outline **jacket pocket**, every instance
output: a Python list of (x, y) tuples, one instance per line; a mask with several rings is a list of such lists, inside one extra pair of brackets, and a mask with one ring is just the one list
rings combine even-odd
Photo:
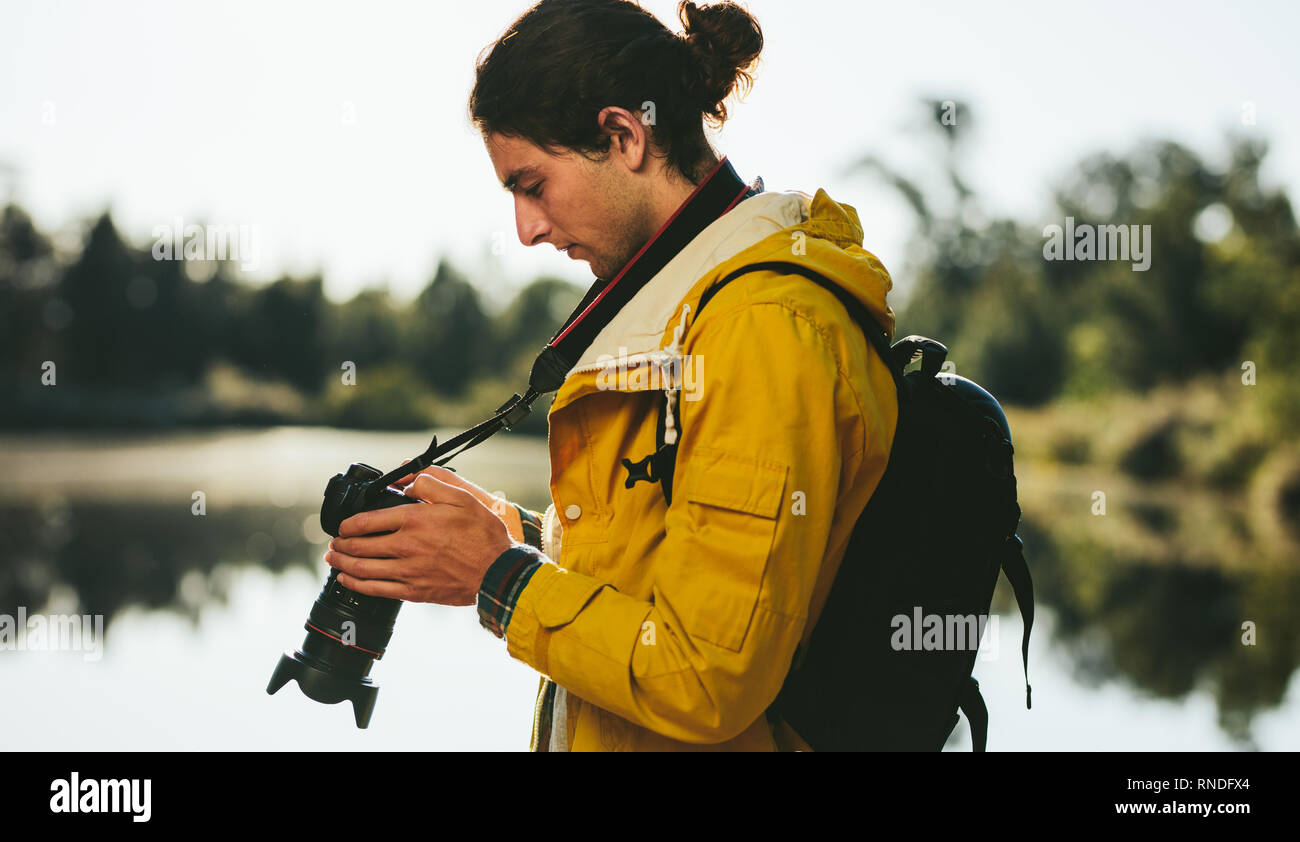
[(610, 586), (607, 583), (571, 573), (563, 569), (558, 569), (551, 577), (551, 581), (545, 584), (545, 589), (537, 594), (534, 603), (534, 613), (540, 625), (548, 629), (553, 629), (570, 623), (601, 588)]
[(692, 597), (688, 610), (689, 634), (732, 651), (741, 650), (759, 597), (773, 544), (788, 468), (782, 463), (701, 447), (694, 450), (689, 478), (684, 490), (691, 532), (687, 576), (692, 585)]

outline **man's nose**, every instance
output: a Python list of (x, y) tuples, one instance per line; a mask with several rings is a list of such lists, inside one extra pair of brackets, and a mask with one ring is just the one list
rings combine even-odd
[(526, 201), (524, 196), (515, 195), (515, 207), (518, 237), (521, 243), (526, 246), (532, 246), (544, 242), (550, 231), (550, 227), (544, 215), (536, 207), (534, 203)]

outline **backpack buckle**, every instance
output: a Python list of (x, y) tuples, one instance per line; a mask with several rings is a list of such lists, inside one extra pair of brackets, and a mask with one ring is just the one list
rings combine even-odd
[(657, 482), (659, 478), (655, 469), (655, 459), (657, 452), (648, 455), (642, 459), (634, 462), (627, 458), (621, 459), (621, 464), (628, 470), (628, 476), (625, 482), (625, 488), (632, 488), (638, 482), (643, 480), (652, 483)]
[(894, 356), (895, 365), (901, 370), (911, 363), (920, 360), (922, 376), (927, 379), (935, 376), (939, 373), (948, 353), (948, 347), (937, 341), (920, 335), (909, 335), (892, 346), (891, 350)]
[[(627, 458), (620, 459), (621, 463), (628, 472), (624, 487), (630, 489), (638, 482), (661, 483), (666, 475), (670, 484), (674, 465), (676, 444), (662, 444), (657, 450), (634, 462)], [(665, 497), (670, 504), (670, 493), (666, 484), (664, 488)]]

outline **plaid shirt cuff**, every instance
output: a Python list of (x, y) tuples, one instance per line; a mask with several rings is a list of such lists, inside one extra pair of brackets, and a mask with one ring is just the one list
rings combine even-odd
[(542, 550), (541, 535), (541, 521), (540, 516), (514, 503), (520, 514), (524, 541), (532, 546)]
[(524, 544), (516, 544), (501, 554), (487, 570), (478, 594), (477, 605), (481, 625), (499, 638), (505, 638), (508, 625), (519, 596), (535, 572), (544, 562), (540, 551)]

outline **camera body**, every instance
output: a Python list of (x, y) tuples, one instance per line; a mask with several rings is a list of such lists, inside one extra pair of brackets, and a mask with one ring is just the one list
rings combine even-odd
[[(338, 571), (332, 569), (305, 622), (306, 638), (299, 650), (284, 652), (266, 690), (272, 695), (290, 680), (297, 680), (303, 693), (317, 702), (331, 704), (351, 700), (358, 728), (367, 728), (377, 697), (378, 687), (368, 675), (375, 660), (380, 659), (392, 635), (396, 617), (402, 604), (400, 600), (358, 594), (337, 582)], [(337, 538), (341, 522), (361, 512), (422, 502), (380, 485), (381, 471), (363, 463), (353, 463), (347, 471), (330, 479), (326, 487), (320, 515), (322, 530)]]
[(338, 537), (338, 529), (343, 521), (361, 512), (421, 502), (417, 499), (408, 497), (387, 487), (376, 487), (376, 483), (382, 476), (380, 471), (364, 463), (353, 463), (345, 473), (336, 475), (330, 479), (325, 490), (320, 519), (322, 529), (331, 536)]

